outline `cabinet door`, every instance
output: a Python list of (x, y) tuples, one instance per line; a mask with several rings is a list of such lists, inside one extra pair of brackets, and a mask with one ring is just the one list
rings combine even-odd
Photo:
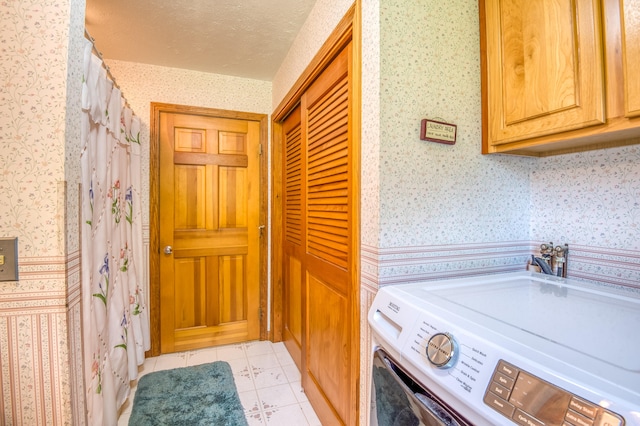
[(487, 118), (489, 145), (498, 145), (605, 123), (603, 61), (602, 52), (600, 2), (595, 0), (485, 0), (486, 22), (487, 82)]
[(630, 117), (640, 116), (640, 0), (620, 0), (622, 15), (622, 47), (624, 70), (625, 92), (625, 116)]

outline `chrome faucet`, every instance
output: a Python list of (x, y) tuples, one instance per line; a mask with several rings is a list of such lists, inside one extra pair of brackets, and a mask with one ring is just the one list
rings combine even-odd
[(527, 263), (534, 266), (534, 268), (545, 274), (554, 275), (561, 277), (567, 277), (567, 271), (568, 243), (563, 246), (557, 245), (555, 249), (552, 242), (548, 244), (544, 243), (540, 245), (540, 257), (531, 256), (531, 260)]

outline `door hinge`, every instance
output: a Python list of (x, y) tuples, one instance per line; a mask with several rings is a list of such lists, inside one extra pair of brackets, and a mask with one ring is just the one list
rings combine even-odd
[(262, 144), (259, 144), (258, 149), (258, 151), (259, 155), (263, 155), (263, 149)]

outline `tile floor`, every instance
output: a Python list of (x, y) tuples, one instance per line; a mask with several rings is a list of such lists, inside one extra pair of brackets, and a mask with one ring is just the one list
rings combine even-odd
[[(301, 378), (298, 370), (283, 343), (274, 343), (267, 341), (256, 341), (180, 353), (162, 355), (158, 357), (148, 358), (140, 368), (140, 376), (151, 372), (194, 365), (221, 360), (229, 363), (234, 374), (234, 378), (249, 426), (271, 425), (322, 426), (301, 387)], [(136, 389), (134, 381), (131, 394), (121, 409), (118, 426), (128, 425)]]

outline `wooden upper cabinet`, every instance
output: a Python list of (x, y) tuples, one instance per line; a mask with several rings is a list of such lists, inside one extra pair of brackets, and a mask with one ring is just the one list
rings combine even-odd
[[(542, 156), (640, 142), (640, 124), (640, 120), (631, 122), (624, 110), (624, 99), (629, 99), (631, 107), (640, 103), (638, 80), (625, 86), (622, 63), (621, 9), (623, 1), (636, 21), (627, 26), (626, 40), (634, 47), (626, 49), (627, 72), (637, 72), (638, 64), (638, 0), (480, 0), (483, 119), (483, 153), (507, 153), (523, 155)], [(627, 87), (627, 96), (622, 95), (623, 87)]]
[(635, 117), (640, 116), (640, 0), (619, 0), (622, 12), (622, 49), (624, 69), (625, 95), (625, 115), (628, 117)]

